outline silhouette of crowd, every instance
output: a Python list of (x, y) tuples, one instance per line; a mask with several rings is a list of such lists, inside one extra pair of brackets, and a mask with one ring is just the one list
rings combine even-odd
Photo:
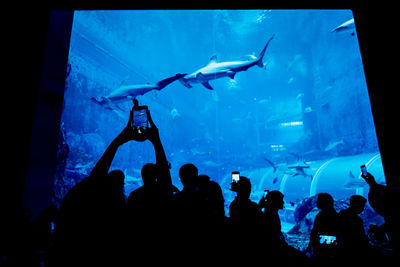
[[(278, 191), (267, 191), (257, 204), (250, 199), (251, 182), (248, 177), (240, 176), (239, 181), (231, 183), (230, 190), (237, 194), (229, 206), (229, 216), (225, 216), (223, 195), (220, 185), (205, 174), (199, 174), (196, 166), (188, 162), (179, 168), (179, 177), (184, 189), (179, 191), (172, 183), (170, 169), (157, 128), (147, 110), (150, 127), (139, 129), (131, 126), (133, 115), (131, 110), (128, 124), (110, 144), (89, 175), (70, 189), (63, 199), (60, 207), (51, 206), (38, 215), (32, 227), (32, 243), (37, 255), (30, 255), (32, 266), (105, 266), (124, 266), (166, 264), (191, 266), (204, 264), (247, 265), (260, 263), (270, 266), (276, 264), (282, 266), (337, 266), (343, 264), (370, 263), (374, 261), (389, 262), (399, 252), (398, 213), (390, 207), (398, 198), (399, 189), (377, 184), (371, 173), (363, 177), (370, 187), (368, 198), (370, 204), (385, 220), (385, 225), (375, 228), (375, 234), (390, 241), (392, 252), (387, 255), (373, 248), (365, 232), (362, 219), (357, 215), (362, 212), (368, 200), (355, 194), (351, 197), (349, 208), (338, 213), (333, 207), (334, 199), (327, 193), (318, 194), (317, 206), (320, 211), (316, 216), (307, 249), (301, 252), (288, 244), (282, 231), (278, 211), (284, 208), (284, 195)], [(127, 200), (124, 196), (124, 173), (119, 170), (110, 171), (110, 166), (119, 147), (130, 141), (142, 142), (148, 140), (154, 147), (156, 162), (145, 164), (140, 171), (144, 185), (131, 192)], [(0, 259), (5, 263), (12, 267), (11, 259)]]

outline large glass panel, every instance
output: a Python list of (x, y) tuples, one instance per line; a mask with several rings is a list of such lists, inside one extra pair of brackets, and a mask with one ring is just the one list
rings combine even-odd
[[(285, 194), (286, 209), (281, 213), (285, 231), (294, 224), (293, 211), (303, 199), (321, 192), (328, 192), (337, 200), (356, 194), (366, 195), (366, 184), (360, 177), (360, 165), (365, 163), (380, 184), (385, 181), (352, 12), (347, 10), (141, 10), (137, 11), (75, 11), (70, 45), (68, 75), (66, 81), (61, 129), (64, 135), (58, 149), (62, 159), (57, 169), (55, 184), (56, 195), (59, 199), (77, 182), (87, 176), (108, 145), (127, 123), (134, 90), (120, 93), (123, 87), (152, 84), (180, 73), (188, 75), (167, 85), (162, 90), (153, 90), (136, 97), (140, 104), (147, 105), (158, 128), (169, 161), (174, 185), (182, 189), (177, 170), (184, 164), (190, 162), (197, 166), (200, 174), (207, 174), (222, 187), (227, 208), (236, 195), (229, 190), (232, 170), (250, 178), (252, 185), (251, 199), (258, 202), (265, 190), (279, 190)], [(142, 184), (140, 173), (141, 167), (146, 163), (155, 161), (154, 150), (149, 142), (138, 143), (132, 141), (119, 148), (111, 169), (121, 169), (126, 175), (125, 191), (127, 195)]]

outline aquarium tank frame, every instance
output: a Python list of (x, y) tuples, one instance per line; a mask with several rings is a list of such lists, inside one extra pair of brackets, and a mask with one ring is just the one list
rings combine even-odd
[[(59, 138), (59, 131), (63, 100), (70, 38), (73, 16), (73, 11), (52, 11), (50, 13), (43, 64), (37, 101), (31, 139), (31, 145), (29, 151), (29, 159), (24, 186), (24, 206), (35, 214), (51, 203), (52, 196), (54, 174), (57, 166), (57, 149)], [(390, 158), (390, 152), (393, 148), (381, 139), (392, 140), (389, 135), (390, 131), (383, 124), (387, 109), (384, 108), (385, 94), (378, 91), (380, 87), (375, 79), (377, 75), (372, 72), (377, 69), (373, 66), (373, 57), (369, 57), (366, 53), (368, 42), (372, 39), (368, 34), (367, 26), (371, 23), (365, 20), (360, 9), (353, 9), (353, 13), (356, 23), (358, 37), (369, 93), (379, 147), (384, 167), (386, 183), (390, 185), (397, 185), (398, 182), (393, 180), (392, 170), (393, 162)]]

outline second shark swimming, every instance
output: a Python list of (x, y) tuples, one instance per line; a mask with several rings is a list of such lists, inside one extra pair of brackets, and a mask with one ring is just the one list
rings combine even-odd
[(274, 37), (274, 35), (272, 35), (261, 52), (258, 57), (252, 56), (250, 60), (244, 61), (217, 62), (217, 56), (212, 56), (208, 65), (194, 72), (183, 77), (179, 80), (183, 85), (189, 88), (192, 88), (192, 84), (196, 83), (200, 83), (209, 90), (213, 90), (213, 87), (209, 83), (210, 80), (212, 80), (224, 77), (229, 77), (233, 80), (237, 72), (245, 71), (252, 67), (256, 65), (262, 68), (264, 65), (262, 61), (266, 50), (270, 42)]

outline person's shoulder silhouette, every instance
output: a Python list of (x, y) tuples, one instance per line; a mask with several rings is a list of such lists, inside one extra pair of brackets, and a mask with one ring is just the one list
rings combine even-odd
[(338, 239), (339, 245), (350, 248), (355, 249), (367, 246), (368, 241), (363, 224), (363, 220), (358, 216), (364, 209), (367, 200), (363, 197), (359, 195), (353, 195), (350, 199), (350, 204), (348, 208), (339, 212), (340, 228)]

